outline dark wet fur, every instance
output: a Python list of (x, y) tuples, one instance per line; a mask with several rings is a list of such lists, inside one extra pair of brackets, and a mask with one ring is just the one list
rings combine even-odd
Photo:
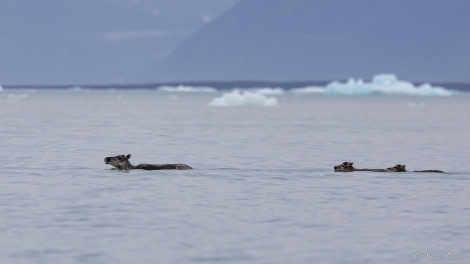
[(105, 163), (113, 166), (119, 169), (129, 170), (132, 169), (155, 170), (185, 170), (192, 169), (192, 167), (188, 165), (184, 164), (140, 164), (136, 166), (132, 165), (129, 161), (131, 154), (127, 154), (129, 155), (120, 155), (112, 157), (106, 157), (104, 160)]

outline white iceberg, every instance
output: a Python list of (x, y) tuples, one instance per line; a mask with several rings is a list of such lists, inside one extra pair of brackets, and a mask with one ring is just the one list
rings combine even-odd
[(202, 86), (191, 86), (183, 85), (179, 85), (177, 86), (159, 86), (157, 89), (157, 91), (173, 92), (216, 92), (216, 89), (212, 87)]
[(247, 91), (233, 90), (233, 91), (225, 93), (221, 96), (213, 99), (209, 104), (211, 106), (221, 107), (225, 107), (236, 106), (234, 107), (249, 106), (272, 107), (278, 105), (277, 99), (273, 97), (268, 97), (262, 94), (254, 92)]
[(289, 90), (289, 92), (299, 94), (323, 94), (325, 90), (325, 88), (324, 87), (314, 86), (306, 86), (308, 87), (297, 88), (293, 88)]

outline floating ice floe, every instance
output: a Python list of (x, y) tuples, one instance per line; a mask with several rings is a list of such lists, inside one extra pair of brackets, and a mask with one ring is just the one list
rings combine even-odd
[(277, 99), (273, 97), (268, 97), (262, 94), (254, 92), (247, 91), (233, 90), (233, 91), (225, 93), (220, 97), (214, 98), (209, 104), (210, 106), (225, 107), (234, 106), (238, 107), (243, 106), (253, 106), (272, 107), (278, 105)]
[(28, 94), (17, 94), (11, 93), (9, 94), (8, 95), (7, 102), (12, 103), (17, 102), (24, 99), (28, 97)]
[(202, 86), (193, 86), (180, 85), (176, 86), (159, 86), (156, 91), (175, 92), (216, 92), (216, 89), (212, 87)]
[(393, 74), (380, 74), (374, 76), (372, 82), (365, 82), (361, 79), (354, 80), (356, 79), (351, 78), (345, 83), (343, 83), (336, 81), (327, 84), (324, 90), (324, 94), (354, 95), (408, 95), (433, 96), (452, 96), (452, 92), (441, 87), (431, 85), (427, 83), (417, 86), (410, 82), (398, 80), (398, 78)]

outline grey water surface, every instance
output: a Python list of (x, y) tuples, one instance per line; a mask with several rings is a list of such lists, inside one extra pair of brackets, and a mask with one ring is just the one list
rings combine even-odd
[[(210, 107), (209, 102), (221, 93), (174, 93), (145, 90), (4, 90), (0, 94), (0, 263), (312, 263), (468, 263), (470, 256), (470, 97), (465, 94), (443, 97), (395, 96), (339, 96), (284, 94), (276, 96), (279, 105), (271, 107)], [(187, 163), (195, 169), (186, 171), (118, 171), (103, 163), (104, 157), (132, 153), (131, 163)], [(369, 172), (335, 173), (332, 167), (344, 161), (353, 161), (356, 167), (383, 168), (405, 163), (409, 170), (439, 169), (448, 173), (379, 173)]]

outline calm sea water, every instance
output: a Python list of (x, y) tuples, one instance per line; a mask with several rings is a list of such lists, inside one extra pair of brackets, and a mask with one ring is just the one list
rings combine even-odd
[[(221, 93), (174, 93), (150, 91), (5, 90), (0, 92), (0, 263), (380, 263), (470, 263), (470, 95), (445, 97), (391, 96), (335, 96), (286, 94), (277, 96), (278, 107), (212, 107), (207, 104)], [(132, 163), (187, 163), (196, 169), (188, 171), (118, 171), (103, 163), (104, 157), (132, 153)], [(357, 167), (385, 168), (404, 162), (408, 169), (442, 169), (447, 174), (413, 173), (333, 173), (333, 166), (345, 161), (353, 161)]]

